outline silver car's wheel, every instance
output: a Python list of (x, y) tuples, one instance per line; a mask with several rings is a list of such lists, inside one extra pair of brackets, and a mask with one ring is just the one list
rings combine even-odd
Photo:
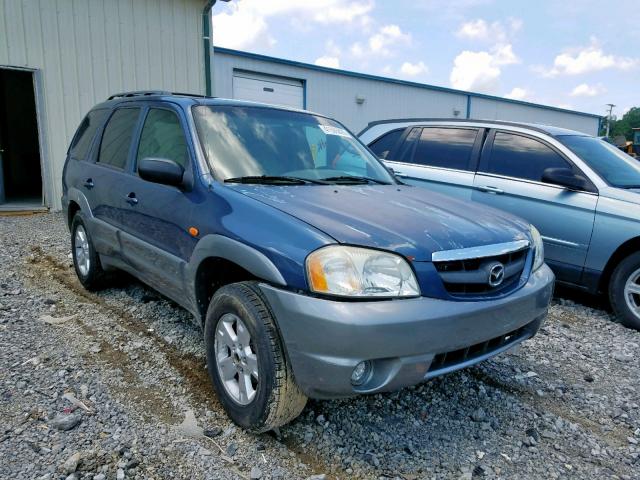
[(253, 401), (256, 395), (259, 377), (258, 359), (249, 331), (243, 321), (236, 315), (232, 313), (226, 313), (218, 321), (216, 329), (215, 350), (215, 355), (218, 372), (227, 393), (238, 405), (247, 405)]
[(640, 330), (640, 252), (635, 252), (620, 261), (614, 270), (609, 281), (608, 287), (609, 299), (613, 310), (620, 322), (629, 327)]
[(83, 277), (87, 276), (89, 272), (91, 264), (88, 238), (83, 226), (79, 225), (75, 231), (75, 239), (74, 243), (75, 251), (75, 258), (78, 270)]
[(637, 269), (630, 275), (625, 283), (624, 292), (625, 301), (629, 309), (636, 317), (640, 318), (640, 269)]

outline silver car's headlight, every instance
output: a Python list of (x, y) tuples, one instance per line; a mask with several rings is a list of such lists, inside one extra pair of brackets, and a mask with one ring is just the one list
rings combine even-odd
[(530, 231), (533, 243), (532, 247), (534, 251), (534, 257), (533, 266), (532, 270), (534, 271), (541, 267), (544, 263), (544, 248), (543, 241), (540, 234), (536, 228), (532, 225), (530, 228)]
[(306, 262), (307, 277), (311, 290), (316, 293), (346, 297), (407, 297), (418, 296), (420, 293), (416, 278), (410, 266), (404, 258), (396, 254), (365, 248), (335, 245), (331, 245), (317, 250), (308, 256)]

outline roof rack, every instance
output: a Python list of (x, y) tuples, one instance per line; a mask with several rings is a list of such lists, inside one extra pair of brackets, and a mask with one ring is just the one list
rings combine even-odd
[(110, 100), (117, 98), (133, 97), (140, 96), (163, 95), (170, 95), (171, 93), (167, 91), (155, 90), (151, 90), (147, 91), (134, 91), (118, 93), (112, 95), (107, 98)]
[(144, 96), (154, 96), (161, 95), (168, 96), (166, 95), (182, 96), (202, 98), (212, 98), (205, 95), (199, 94), (176, 92), (172, 92), (160, 90), (148, 90), (143, 91), (136, 91), (117, 93), (112, 95), (108, 97), (108, 100), (112, 100), (118, 98), (126, 98)]
[(436, 123), (440, 122), (463, 123), (483, 123), (506, 126), (523, 127), (542, 133), (549, 134), (549, 128), (557, 129), (570, 130), (562, 127), (558, 127), (550, 125), (539, 124), (523, 122), (517, 122), (505, 120), (470, 118), (425, 118), (406, 118), (388, 119), (369, 122), (367, 126), (356, 135), (359, 137), (366, 131), (371, 128), (378, 125), (392, 123), (423, 123), (432, 122)]

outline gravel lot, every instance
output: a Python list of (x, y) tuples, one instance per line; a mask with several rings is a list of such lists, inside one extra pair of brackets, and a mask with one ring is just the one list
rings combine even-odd
[(190, 323), (188, 313), (132, 279), (124, 278), (117, 287), (92, 295), (81, 288), (71, 267), (68, 231), (60, 213), (27, 217), (0, 217), (0, 478), (84, 479), (141, 478), (467, 478), (640, 478), (640, 334), (614, 323), (607, 312), (565, 299), (555, 300), (548, 320), (539, 335), (517, 350), (475, 367), (400, 392), (338, 401), (310, 402), (300, 418), (279, 432), (254, 436), (234, 426), (225, 416), (207, 377), (200, 331)]

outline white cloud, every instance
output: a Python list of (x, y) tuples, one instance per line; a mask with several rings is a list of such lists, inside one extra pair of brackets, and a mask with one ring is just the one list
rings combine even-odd
[(539, 69), (544, 76), (553, 77), (560, 75), (578, 75), (608, 69), (628, 70), (640, 65), (640, 60), (628, 57), (622, 57), (604, 53), (602, 49), (598, 44), (596, 39), (592, 39), (590, 46), (566, 51), (560, 54), (555, 57), (553, 67), (547, 69), (543, 68)]
[[(327, 24), (332, 23), (350, 23), (359, 20), (360, 24), (365, 25), (371, 23), (371, 18), (367, 15), (373, 9), (373, 1), (367, 1), (363, 2), (350, 3), (340, 2), (314, 2), (317, 3), (334, 3), (327, 8), (319, 10), (314, 16), (315, 20), (321, 23)], [(298, 2), (305, 4), (314, 3), (307, 0), (303, 2)]]
[(489, 37), (489, 26), (486, 21), (482, 19), (479, 19), (464, 23), (457, 32), (456, 35), (463, 38), (474, 39), (485, 39)]
[(498, 45), (493, 48), (493, 61), (495, 65), (507, 65), (519, 63), (520, 59), (517, 57), (513, 51), (512, 45), (508, 44), (503, 45)]
[(523, 23), (521, 19), (511, 18), (504, 23), (500, 21), (489, 23), (483, 19), (478, 19), (463, 23), (456, 33), (457, 37), (473, 40), (488, 41), (500, 43), (506, 42), (509, 37), (521, 29)]
[(569, 95), (573, 97), (578, 97), (582, 96), (591, 97), (599, 95), (606, 93), (606, 89), (600, 85), (590, 85), (583, 83), (574, 88)]
[(495, 93), (499, 86), (499, 81), (502, 71), (500, 67), (520, 62), (519, 58), (515, 55), (510, 44), (498, 45), (493, 48), (491, 52), (483, 51), (476, 52), (463, 50), (455, 59), (453, 68), (450, 75), (450, 81), (453, 87), (462, 90), (469, 90), (490, 93)]
[(241, 49), (260, 44), (266, 44), (273, 45), (276, 43), (275, 39), (268, 34), (268, 28), (265, 18), (252, 9), (236, 7), (235, 11), (231, 13), (224, 12), (213, 16), (213, 34), (214, 44), (228, 48)]
[(340, 68), (340, 59), (337, 57), (327, 56), (324, 56), (317, 58), (314, 63), (319, 66), (321, 66), (333, 68)]
[(370, 37), (368, 43), (370, 51), (375, 54), (386, 55), (390, 55), (389, 47), (399, 44), (409, 44), (411, 41), (411, 37), (409, 34), (403, 33), (399, 26), (395, 25), (385, 25), (379, 29), (379, 31)]
[(400, 73), (406, 76), (413, 77), (424, 74), (428, 73), (429, 70), (427, 66), (423, 61), (420, 61), (416, 63), (405, 62), (401, 65), (400, 69)]
[(527, 89), (519, 87), (514, 87), (511, 91), (511, 92), (503, 96), (506, 98), (517, 100), (524, 100), (529, 98), (530, 97), (530, 93)]
[(341, 0), (309, 0), (293, 2), (289, 0), (242, 0), (224, 5), (224, 11), (212, 16), (214, 45), (240, 49), (258, 46), (266, 44), (273, 45), (276, 41), (269, 33), (268, 17), (286, 16), (298, 18), (300, 24), (313, 23), (326, 25), (331, 24), (357, 24), (361, 26), (367, 25), (372, 21), (368, 14), (373, 8), (374, 0), (361, 0), (347, 3)]
[(364, 48), (360, 42), (356, 42), (350, 47), (350, 51), (352, 55), (356, 57), (360, 57), (364, 56), (365, 52)]
[(390, 24), (381, 27), (373, 34), (369, 37), (365, 46), (360, 42), (356, 42), (350, 46), (350, 53), (355, 57), (362, 58), (372, 55), (388, 57), (394, 55), (393, 48), (399, 46), (411, 44), (412, 39), (410, 34), (404, 33), (398, 25)]

